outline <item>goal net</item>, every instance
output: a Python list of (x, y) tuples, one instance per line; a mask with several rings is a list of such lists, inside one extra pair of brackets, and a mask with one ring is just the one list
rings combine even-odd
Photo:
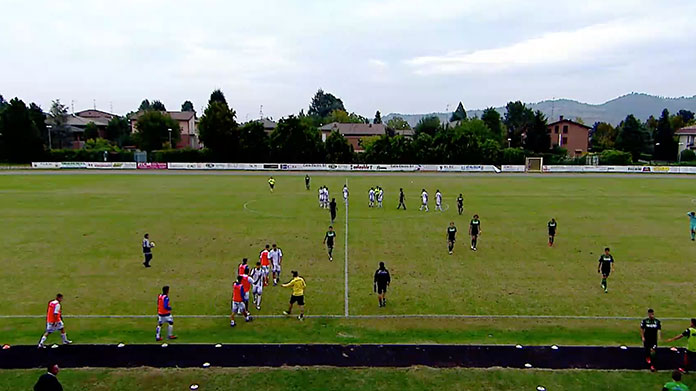
[(527, 159), (526, 157), (526, 162), (525, 166), (526, 172), (538, 172), (538, 173), (542, 172), (543, 162), (543, 158), (541, 157), (528, 157)]

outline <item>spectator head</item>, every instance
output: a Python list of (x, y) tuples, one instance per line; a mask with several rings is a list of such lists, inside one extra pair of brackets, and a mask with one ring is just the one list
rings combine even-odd
[(674, 370), (672, 373), (672, 379), (677, 382), (680, 382), (682, 378), (682, 373), (678, 370)]
[(47, 372), (53, 374), (53, 375), (57, 375), (59, 373), (60, 369), (58, 365), (54, 363), (55, 364), (50, 364), (47, 368)]

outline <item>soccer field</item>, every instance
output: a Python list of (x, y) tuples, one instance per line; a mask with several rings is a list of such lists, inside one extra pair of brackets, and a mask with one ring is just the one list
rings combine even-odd
[[(509, 343), (513, 337), (533, 343), (639, 343), (637, 321), (616, 319), (530, 319), (525, 316), (642, 317), (649, 306), (655, 308), (658, 318), (689, 318), (696, 299), (690, 293), (695, 275), (689, 264), (696, 251), (689, 238), (686, 212), (692, 209), (696, 185), (690, 178), (620, 177), (435, 176), (419, 175), (312, 176), (312, 191), (305, 190), (302, 175), (277, 175), (276, 191), (271, 194), (264, 175), (4, 175), (0, 176), (0, 211), (3, 217), (0, 283), (6, 287), (0, 309), (0, 343), (35, 343), (42, 330), (46, 304), (58, 291), (65, 295), (63, 306), (70, 337), (76, 342), (153, 341), (156, 297), (162, 285), (170, 285), (177, 333), (183, 342), (203, 341), (310, 342), (460, 342)], [(269, 319), (260, 317), (231, 331), (227, 321), (232, 281), (242, 256), (254, 261), (266, 243), (277, 243), (284, 251), (282, 280), (288, 280), (290, 270), (298, 270), (307, 282), (307, 314), (343, 317), (348, 308), (349, 319)], [(351, 193), (348, 211), (341, 201), (335, 227), (338, 234), (333, 263), (328, 261), (322, 240), (329, 223), (329, 212), (318, 207), (316, 188), (326, 184), (338, 201), (346, 181)], [(386, 308), (378, 308), (371, 279), (379, 261), (384, 261), (393, 276)], [(262, 309), (253, 315), (279, 315), (287, 306), (290, 290), (279, 287), (265, 288)], [(610, 246), (617, 263), (606, 294), (601, 290), (596, 260), (605, 246)], [(361, 318), (384, 315), (496, 315), (504, 318), (469, 319), (411, 318)], [(468, 224), (473, 213), (481, 216), (482, 232), (477, 252), (469, 251)], [(157, 244), (151, 269), (143, 269), (140, 242), (146, 231)], [(367, 190), (377, 184), (385, 189), (384, 209), (367, 208)], [(552, 216), (560, 223), (556, 247), (548, 248), (546, 223)], [(453, 256), (448, 255), (445, 229), (454, 220), (459, 232)], [(153, 318), (75, 319), (70, 315), (139, 315)], [(430, 192), (430, 212), (418, 212), (420, 188)], [(666, 335), (686, 328), (686, 321), (664, 321)], [(444, 212), (433, 211), (436, 188), (444, 194)], [(396, 210), (399, 187), (404, 187), (408, 211)], [(463, 192), (465, 213), (457, 215), (455, 198)], [(29, 314), (40, 318), (12, 318)], [(211, 318), (186, 318), (184, 314)]]

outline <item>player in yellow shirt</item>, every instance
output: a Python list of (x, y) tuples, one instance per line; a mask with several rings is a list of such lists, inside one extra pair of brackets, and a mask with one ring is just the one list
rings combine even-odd
[(282, 284), (283, 287), (292, 287), (292, 293), (288, 310), (283, 312), (284, 315), (290, 315), (293, 307), (293, 303), (297, 303), (300, 310), (300, 315), (298, 316), (298, 320), (304, 320), (304, 290), (306, 287), (306, 283), (304, 279), (300, 277), (298, 271), (292, 271), (292, 280), (285, 284)]
[(276, 180), (271, 176), (268, 180), (269, 185), (271, 193), (272, 191), (273, 193), (274, 187)]

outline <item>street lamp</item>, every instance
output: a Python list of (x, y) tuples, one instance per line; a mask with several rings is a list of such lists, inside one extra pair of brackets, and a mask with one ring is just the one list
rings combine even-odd
[(48, 136), (49, 150), (52, 150), (52, 146), (51, 133), (52, 125), (47, 125)]
[(511, 140), (512, 140), (511, 138), (507, 138), (508, 146), (509, 149), (511, 146)]
[(681, 146), (685, 144), (684, 143), (680, 143), (682, 142), (678, 143), (678, 163), (680, 163), (681, 154), (682, 150), (680, 150)]
[(172, 149), (173, 148), (172, 143), (172, 129), (170, 128), (168, 128), (169, 138), (170, 149)]

